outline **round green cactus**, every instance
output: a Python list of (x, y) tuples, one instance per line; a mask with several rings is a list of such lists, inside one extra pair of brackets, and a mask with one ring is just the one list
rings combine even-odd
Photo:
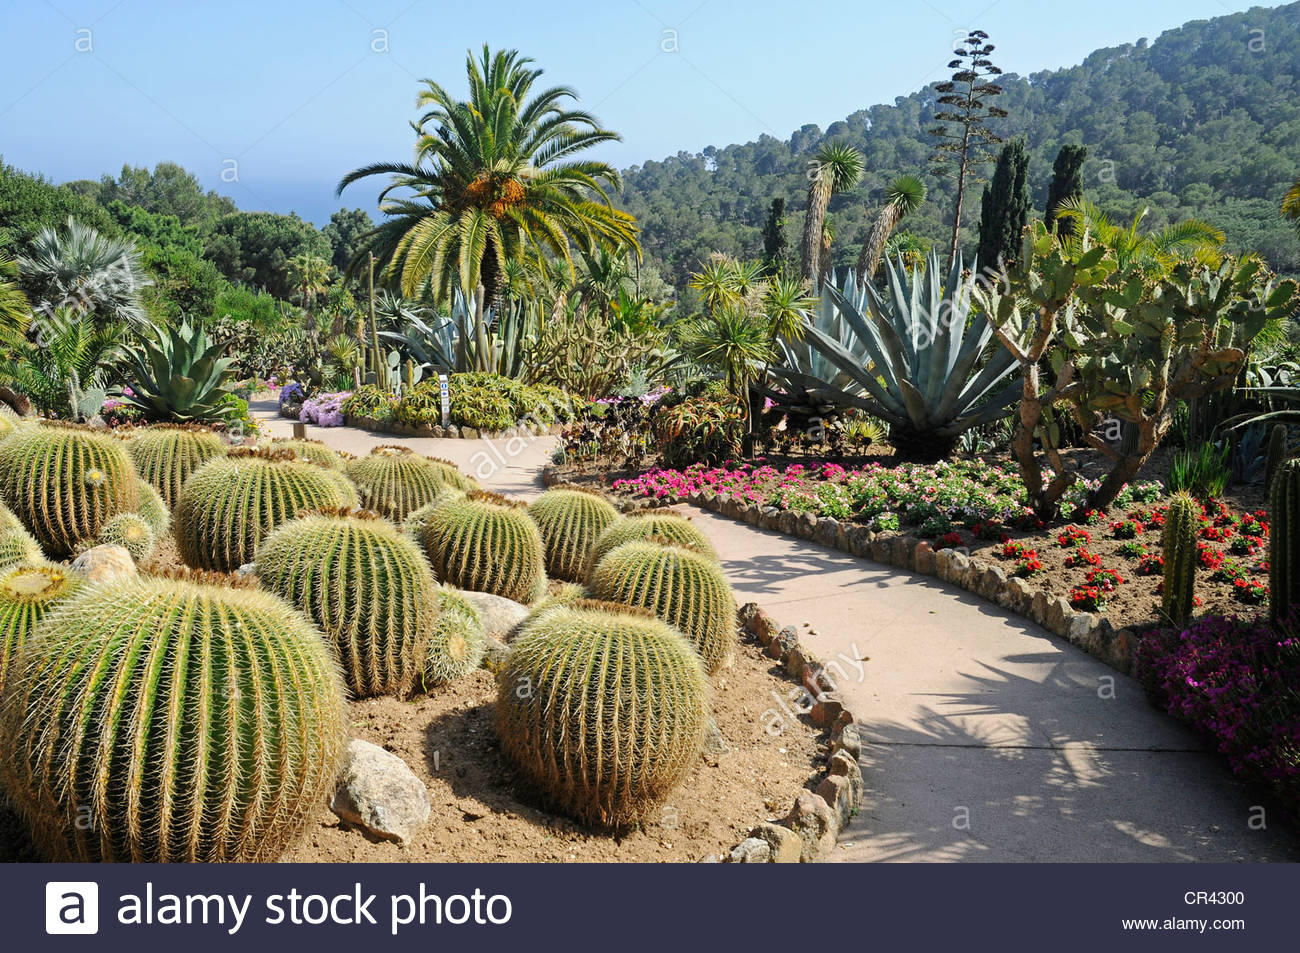
[(589, 585), (593, 598), (644, 608), (685, 634), (699, 654), (708, 673), (717, 672), (734, 647), (737, 623), (735, 600), (731, 588), (718, 565), (707, 557), (682, 547), (652, 540), (644, 542), (629, 542), (616, 547), (602, 558), (593, 571)]
[(348, 462), (346, 472), (359, 489), (362, 502), (367, 507), (400, 523), (412, 512), (435, 499), (441, 490), (449, 486), (465, 490), (473, 488), (468, 479), (451, 464), (420, 455), (405, 447), (385, 445), (374, 448), (369, 455)]
[(272, 594), (195, 581), (138, 577), (88, 587), (50, 611), (11, 669), (0, 734), (0, 780), (30, 829), (36, 847), (57, 861), (217, 862), (274, 860), (302, 831), (334, 786), (348, 727), (342, 683), (326, 642), (308, 620)]
[(179, 499), (181, 490), (188, 477), (204, 463), (227, 452), (228, 446), (217, 433), (198, 427), (161, 424), (139, 430), (127, 440), (125, 445), (141, 477), (157, 489), (168, 507), (174, 507)]
[(346, 472), (346, 462), (340, 454), (319, 441), (304, 439), (290, 439), (282, 438), (272, 441), (271, 447), (278, 449), (290, 450), (302, 459), (324, 465), (341, 472)]
[(33, 563), (9, 568), (0, 578), (0, 695), (3, 690), (9, 668), (35, 629), (36, 625), (52, 606), (71, 595), (81, 586), (80, 577), (52, 564)]
[(356, 501), (339, 481), (337, 471), (301, 460), (288, 451), (235, 450), (200, 467), (187, 480), (174, 513), (173, 526), (183, 562), (197, 568), (229, 572), (253, 561), (259, 544), (271, 530), (306, 511), (335, 510), (353, 505)]
[(408, 514), (401, 524), (403, 533), (418, 544), (423, 545), (425, 529), (431, 515), (438, 506), (451, 499), (464, 499), (465, 491), (451, 487), (446, 487), (432, 500)]
[(672, 511), (649, 511), (620, 518), (610, 525), (598, 538), (590, 554), (586, 569), (588, 576), (599, 561), (614, 548), (627, 542), (658, 538), (698, 552), (712, 559), (717, 560), (717, 554), (711, 542), (688, 518)]
[(480, 616), (476, 608), (456, 590), (442, 586), (438, 594), (438, 620), (429, 644), (424, 669), (424, 682), (429, 687), (448, 684), (462, 678), (481, 664), (485, 650), (485, 636)]
[(0, 503), (0, 568), (28, 562), (39, 562), (45, 558), (39, 544), (13, 512)]
[(261, 586), (282, 597), (311, 617), (331, 641), (355, 698), (407, 693), (419, 673), (438, 618), (438, 588), (420, 548), (375, 514), (359, 513), (313, 514), (285, 523), (267, 536), (256, 553), (256, 570)]
[(157, 490), (150, 484), (142, 480), (138, 483), (140, 498), (137, 512), (148, 524), (156, 539), (160, 539), (170, 530), (171, 522), (171, 511)]
[(46, 423), (21, 428), (0, 443), (0, 489), (5, 501), (51, 557), (60, 558), (70, 555), (83, 543), (93, 542), (105, 523), (120, 513), (134, 511), (139, 501), (136, 471), (121, 442), (96, 430), (64, 424)]
[(424, 543), (435, 573), (440, 581), (464, 589), (495, 594), (522, 603), (530, 603), (541, 597), (545, 590), (544, 555), (540, 533), (523, 506), (491, 493), (474, 491), (461, 498), (449, 499), (430, 514), (425, 530)]
[(529, 514), (538, 525), (545, 546), (547, 574), (553, 577), (569, 581), (581, 581), (585, 576), (587, 559), (601, 534), (620, 517), (615, 507), (600, 495), (582, 490), (566, 489), (553, 489), (545, 492), (529, 505)]
[(620, 828), (636, 822), (665, 797), (699, 759), (709, 706), (707, 681), (697, 654), (679, 633), (660, 620), (628, 607), (585, 601), (532, 614), (516, 636), (498, 678), (497, 728), (503, 754), (559, 809), (585, 823)]
[(96, 539), (96, 544), (112, 544), (121, 546), (126, 549), (137, 563), (146, 559), (156, 546), (157, 539), (149, 523), (142, 515), (135, 513), (124, 513), (118, 515), (104, 525)]

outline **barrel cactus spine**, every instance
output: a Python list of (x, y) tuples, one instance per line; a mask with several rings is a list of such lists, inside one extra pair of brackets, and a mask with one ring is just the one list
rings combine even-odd
[(438, 506), (452, 499), (464, 499), (465, 491), (456, 488), (446, 487), (431, 501), (408, 514), (401, 524), (401, 529), (406, 536), (422, 546), (425, 532), (429, 519)]
[(361, 502), (368, 508), (377, 511), (400, 524), (412, 512), (435, 499), (442, 490), (448, 486), (469, 489), (466, 478), (450, 464), (420, 455), (405, 447), (386, 445), (374, 448), (367, 456), (347, 462), (346, 473), (359, 489)]
[(273, 861), (302, 831), (335, 785), (347, 727), (342, 681), (324, 639), (306, 618), (269, 593), (193, 582), (139, 577), (87, 587), (49, 612), (11, 670), (0, 717), (0, 780), (31, 831), (34, 844), (53, 861)]
[(540, 534), (523, 505), (492, 493), (474, 491), (461, 498), (452, 498), (431, 513), (425, 528), (424, 545), (435, 573), (440, 581), (459, 588), (494, 594), (522, 603), (533, 603), (545, 593), (544, 551)]
[(50, 557), (61, 558), (72, 554), (82, 544), (93, 541), (105, 523), (118, 514), (135, 510), (139, 500), (136, 471), (121, 442), (91, 428), (47, 421), (39, 425), (21, 427), (0, 444), (0, 494)]
[(423, 681), (426, 689), (452, 683), (480, 667), (485, 651), (485, 636), (481, 618), (476, 608), (457, 590), (441, 587), (438, 594), (438, 620), (428, 647), (424, 669)]
[(110, 520), (101, 530), (96, 540), (97, 544), (108, 544), (119, 545), (126, 549), (137, 563), (145, 560), (154, 549), (157, 541), (149, 522), (141, 515), (136, 513), (122, 513)]
[(76, 592), (81, 586), (80, 577), (53, 564), (38, 562), (10, 567), (0, 577), (0, 694), (2, 694), (9, 668), (33, 633), (38, 622), (54, 605)]
[(613, 504), (600, 495), (586, 490), (563, 488), (547, 490), (528, 506), (528, 513), (538, 525), (545, 546), (548, 576), (573, 582), (582, 580), (585, 576), (587, 559), (601, 534), (620, 517)]
[(308, 515), (281, 525), (267, 536), (257, 551), (256, 572), (260, 585), (298, 607), (320, 627), (335, 649), (351, 692), (357, 698), (407, 693), (420, 671), (438, 619), (438, 587), (419, 547), (374, 513), (347, 512)]
[(346, 463), (342, 455), (330, 448), (320, 441), (305, 439), (295, 439), (282, 438), (272, 441), (273, 448), (293, 451), (301, 459), (325, 465), (341, 472), (346, 472)]
[(622, 517), (611, 524), (599, 537), (589, 556), (586, 569), (587, 576), (605, 555), (617, 546), (630, 541), (645, 540), (657, 537), (696, 551), (712, 559), (717, 560), (717, 554), (711, 542), (688, 518), (671, 511), (655, 511)]
[(1167, 509), (1162, 533), (1163, 581), (1162, 612), (1175, 625), (1185, 625), (1191, 614), (1195, 599), (1195, 578), (1198, 556), (1197, 543), (1199, 532), (1201, 508), (1196, 499), (1186, 492), (1179, 492), (1172, 497)]
[(1300, 600), (1300, 552), (1297, 552), (1297, 541), (1300, 537), (1300, 459), (1292, 459), (1280, 464), (1270, 487), (1269, 534), (1270, 615), (1275, 620), (1280, 621), (1289, 617)]
[(498, 675), (497, 729), (503, 753), (556, 808), (586, 824), (618, 829), (643, 819), (693, 767), (701, 751), (709, 708), (707, 681), (697, 654), (678, 632), (643, 611), (592, 601), (584, 601), (536, 613), (523, 624)]
[(44, 555), (39, 544), (22, 523), (6, 506), (0, 503), (0, 567), (8, 567), (16, 564), (43, 561)]
[(179, 499), (181, 489), (190, 475), (208, 460), (226, 453), (228, 448), (224, 440), (211, 430), (193, 425), (174, 425), (162, 424), (140, 429), (129, 437), (125, 445), (141, 477), (157, 490), (168, 507), (174, 507)]

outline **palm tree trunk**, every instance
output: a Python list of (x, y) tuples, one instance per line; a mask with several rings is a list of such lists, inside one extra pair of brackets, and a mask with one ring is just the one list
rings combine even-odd
[(820, 274), (819, 265), (823, 227), (831, 193), (832, 182), (828, 171), (822, 170), (810, 184), (807, 209), (802, 243), (801, 272), (803, 278), (815, 281)]
[(859, 286), (873, 279), (880, 267), (884, 248), (901, 218), (901, 210), (897, 204), (891, 202), (880, 211), (861, 249), (856, 268), (856, 275)]

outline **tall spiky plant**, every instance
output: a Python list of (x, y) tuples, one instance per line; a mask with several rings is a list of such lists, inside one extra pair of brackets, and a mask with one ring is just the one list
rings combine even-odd
[(865, 165), (862, 153), (853, 146), (840, 142), (830, 142), (823, 145), (809, 163), (807, 205), (801, 249), (801, 277), (815, 283), (821, 274), (821, 254), (824, 225), (831, 195), (851, 189), (861, 179)]
[(886, 189), (885, 202), (873, 224), (862, 246), (856, 266), (856, 278), (859, 286), (873, 279), (879, 269), (886, 245), (894, 231), (902, 220), (919, 209), (926, 200), (927, 190), (923, 181), (916, 175), (906, 174), (893, 180)]
[(1175, 625), (1185, 625), (1193, 609), (1195, 596), (1195, 578), (1198, 556), (1197, 545), (1201, 506), (1190, 494), (1183, 492), (1174, 495), (1167, 509), (1162, 536), (1162, 555), (1164, 563), (1162, 609), (1165, 616)]
[(1300, 600), (1300, 554), (1296, 551), (1300, 536), (1300, 460), (1292, 459), (1281, 464), (1270, 487), (1270, 523), (1269, 546), (1270, 608), (1272, 619), (1277, 620), (1288, 618)]

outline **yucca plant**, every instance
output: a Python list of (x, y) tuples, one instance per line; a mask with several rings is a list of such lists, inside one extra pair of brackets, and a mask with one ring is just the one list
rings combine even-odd
[(627, 542), (659, 539), (700, 553), (716, 561), (717, 553), (709, 539), (687, 518), (678, 513), (670, 511), (650, 511), (622, 517), (611, 524), (598, 538), (589, 555), (585, 575), (589, 577), (591, 572), (603, 557), (615, 548)]
[(987, 354), (994, 333), (984, 316), (971, 314), (973, 275), (964, 276), (960, 257), (943, 281), (938, 253), (931, 252), (925, 268), (907, 274), (901, 264), (886, 263), (887, 290), (882, 294), (870, 283), (846, 285), (847, 295), (827, 282), (821, 291), (839, 314), (827, 326), (824, 306), (808, 325), (803, 342), (837, 370), (823, 379), (806, 373), (807, 359), (783, 342), (787, 362), (771, 369), (775, 375), (821, 402), (861, 409), (890, 424), (890, 439), (899, 453), (910, 459), (934, 461), (950, 454), (962, 432), (1001, 417), (1018, 395), (1016, 360), (1001, 347)]
[(228, 446), (217, 433), (199, 427), (159, 424), (139, 431), (128, 438), (126, 446), (140, 476), (157, 489), (168, 507), (174, 506), (179, 498), (181, 487), (192, 472), (209, 460), (227, 452)]
[(498, 676), (497, 729), (503, 754), (559, 809), (584, 823), (621, 829), (635, 822), (663, 800), (699, 759), (708, 715), (708, 686), (699, 658), (680, 633), (641, 610), (611, 604), (585, 601), (534, 613), (522, 627)]
[(2, 694), (9, 668), (35, 630), (38, 623), (54, 605), (76, 592), (81, 586), (80, 577), (52, 564), (36, 561), (11, 567), (0, 576), (0, 694)]
[(572, 489), (553, 489), (545, 492), (529, 505), (528, 513), (539, 526), (546, 552), (546, 567), (548, 576), (569, 581), (577, 581), (584, 578), (587, 559), (601, 533), (619, 518), (619, 513), (610, 502), (597, 493)]
[(341, 678), (324, 639), (305, 617), (271, 594), (199, 580), (137, 577), (88, 587), (50, 611), (9, 671), (0, 724), (0, 782), (30, 829), (35, 846), (55, 861), (214, 862), (274, 860), (304, 829), (335, 785), (348, 725)]
[(0, 443), (0, 489), (5, 501), (51, 557), (61, 558), (70, 555), (81, 544), (94, 541), (104, 524), (120, 513), (134, 511), (139, 501), (138, 479), (133, 464), (121, 442), (94, 429), (51, 422), (21, 429)]
[(290, 602), (314, 620), (333, 645), (354, 698), (407, 693), (419, 672), (438, 618), (437, 585), (420, 549), (386, 521), (372, 513), (343, 511), (333, 514), (308, 515), (284, 524), (268, 535), (257, 551), (256, 572), (260, 585)]
[(544, 550), (540, 534), (523, 505), (494, 494), (476, 491), (463, 498), (452, 498), (431, 513), (425, 526), (424, 545), (435, 573), (440, 581), (463, 589), (494, 594), (522, 603), (532, 603), (543, 595), (546, 583)]
[(225, 357), (226, 343), (211, 341), (202, 327), (183, 322), (180, 326), (158, 331), (157, 337), (143, 336), (139, 348), (131, 354), (131, 392), (124, 397), (126, 401), (142, 410), (149, 419), (188, 422), (221, 420), (225, 415), (223, 400), (229, 392), (227, 384), (233, 376), (233, 358)]

